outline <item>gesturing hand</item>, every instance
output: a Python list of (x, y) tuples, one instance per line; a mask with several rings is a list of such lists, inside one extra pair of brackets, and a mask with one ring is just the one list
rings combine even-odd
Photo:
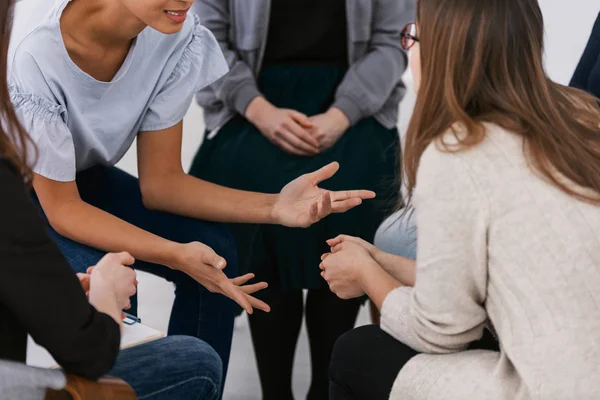
[(187, 244), (181, 245), (176, 255), (177, 260), (174, 267), (184, 272), (201, 284), (213, 293), (219, 293), (228, 297), (236, 302), (250, 314), (252, 314), (254, 308), (267, 312), (271, 310), (267, 304), (257, 299), (251, 295), (267, 287), (267, 283), (262, 282), (249, 285), (245, 285), (248, 281), (254, 278), (254, 274), (248, 274), (236, 278), (230, 279), (223, 273), (222, 269), (226, 267), (226, 262), (224, 258), (216, 254), (210, 247), (198, 242), (195, 242)]
[(361, 204), (364, 199), (371, 199), (375, 197), (375, 193), (367, 190), (331, 191), (325, 190), (318, 187), (319, 183), (334, 176), (339, 169), (339, 163), (332, 163), (317, 171), (301, 176), (284, 187), (278, 196), (272, 210), (273, 219), (279, 224), (289, 227), (307, 227), (319, 221), (332, 213), (343, 213)]
[(312, 127), (312, 123), (306, 115), (293, 110), (277, 108), (261, 97), (256, 97), (249, 105), (246, 112), (246, 118), (256, 126), (271, 142), (285, 151), (299, 156), (310, 157), (319, 153), (319, 144), (316, 138), (313, 137), (309, 131)]

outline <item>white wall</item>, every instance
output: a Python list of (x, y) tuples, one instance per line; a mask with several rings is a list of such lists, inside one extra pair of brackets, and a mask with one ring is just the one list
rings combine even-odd
[(546, 67), (551, 78), (562, 84), (567, 84), (570, 79), (589, 37), (591, 29), (600, 9), (600, 0), (539, 0), (544, 14), (546, 29)]

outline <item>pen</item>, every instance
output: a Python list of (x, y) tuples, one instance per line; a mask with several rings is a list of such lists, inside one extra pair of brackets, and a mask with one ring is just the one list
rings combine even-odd
[[(124, 313), (126, 318), (124, 319), (124, 323), (131, 325), (135, 323), (141, 323), (141, 319), (140, 318), (127, 313)], [(130, 320), (134, 322), (132, 323), (128, 323), (127, 320)]]

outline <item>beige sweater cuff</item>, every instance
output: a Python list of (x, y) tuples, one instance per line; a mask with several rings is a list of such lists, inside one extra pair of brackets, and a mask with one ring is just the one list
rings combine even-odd
[(410, 323), (409, 310), (412, 287), (399, 287), (388, 294), (384, 301), (381, 311), (381, 329), (398, 340), (412, 347), (414, 340), (410, 340), (413, 335), (409, 325)]

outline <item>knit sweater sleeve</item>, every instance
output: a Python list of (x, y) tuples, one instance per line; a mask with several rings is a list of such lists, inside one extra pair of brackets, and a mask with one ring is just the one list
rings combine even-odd
[(471, 341), (478, 340), (482, 335), (488, 317), (484, 308), (487, 282), (487, 245), (488, 203), (481, 189), (470, 173), (461, 153), (450, 153), (442, 151), (437, 144), (431, 144), (422, 157), (417, 178), (414, 201), (418, 231), (416, 284), (414, 288), (401, 287), (391, 292), (385, 300), (382, 309), (382, 329), (400, 341), (421, 352), (428, 353), (450, 353), (465, 350)]

